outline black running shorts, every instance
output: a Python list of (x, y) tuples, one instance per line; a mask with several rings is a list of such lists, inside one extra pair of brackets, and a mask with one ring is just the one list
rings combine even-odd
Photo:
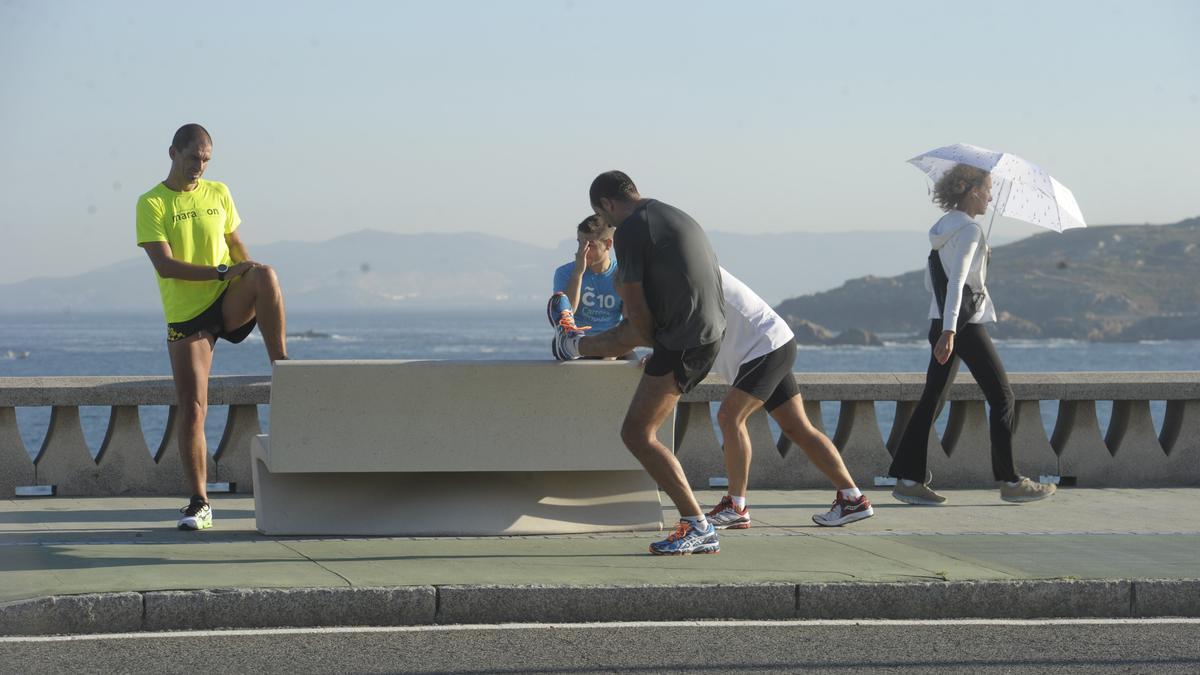
[(669, 350), (657, 344), (645, 366), (645, 374), (657, 377), (670, 373), (674, 374), (676, 383), (682, 393), (687, 393), (696, 387), (709, 372), (715, 362), (721, 343), (719, 341), (680, 351)]
[(770, 412), (800, 393), (793, 376), (793, 370), (796, 354), (796, 343), (790, 339), (787, 344), (767, 354), (744, 363), (739, 369), (732, 386), (764, 402), (765, 411)]
[(222, 307), (225, 291), (214, 303), (196, 317), (183, 322), (169, 323), (167, 332), (168, 342), (177, 342), (197, 333), (203, 331), (233, 343), (239, 343), (246, 338), (256, 325), (256, 317), (240, 327), (230, 332), (225, 331), (224, 326)]

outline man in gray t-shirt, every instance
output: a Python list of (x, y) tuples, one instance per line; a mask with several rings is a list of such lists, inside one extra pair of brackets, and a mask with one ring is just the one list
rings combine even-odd
[(622, 261), (617, 273), (620, 283), (641, 284), (654, 322), (654, 342), (670, 350), (679, 351), (719, 342), (725, 330), (724, 302), (716, 257), (704, 232), (694, 220), (681, 210), (653, 199), (641, 200), (630, 215), (619, 224), (614, 237), (614, 246), (618, 260)]
[(706, 376), (715, 361), (725, 329), (724, 300), (716, 257), (701, 227), (683, 211), (657, 201), (642, 198), (629, 176), (614, 170), (598, 176), (591, 185), (590, 198), (594, 212), (616, 228), (614, 247), (619, 263), (616, 288), (623, 301), (624, 318), (617, 327), (591, 337), (560, 327), (554, 349), (556, 358), (566, 360), (587, 356), (618, 356), (638, 346), (654, 347), (622, 425), (621, 439), (680, 511), (681, 522), (667, 539), (650, 544), (651, 554), (668, 555), (719, 552), (716, 529), (707, 521), (673, 452), (657, 440), (657, 431), (673, 411), (682, 394), (691, 390)]

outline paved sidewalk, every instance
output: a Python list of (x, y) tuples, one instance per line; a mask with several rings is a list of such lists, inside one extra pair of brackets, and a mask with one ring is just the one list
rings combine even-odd
[[(1001, 502), (993, 490), (948, 490), (949, 503), (941, 507), (913, 507), (896, 503), (885, 490), (869, 490), (877, 516), (843, 528), (818, 528), (809, 517), (827, 508), (834, 491), (757, 491), (751, 494), (752, 529), (722, 532), (722, 554), (665, 559), (646, 554), (646, 545), (663, 534), (647, 533), (515, 537), (409, 538), (265, 537), (255, 532), (252, 496), (214, 496), (215, 529), (182, 533), (173, 527), (181, 498), (44, 498), (0, 501), (0, 604), (51, 596), (199, 589), (388, 589), (418, 587), (594, 587), (744, 585), (805, 585), (913, 582), (1200, 579), (1200, 488), (1169, 489), (1065, 489), (1048, 501), (1020, 506)], [(701, 503), (711, 506), (721, 493), (700, 492)]]

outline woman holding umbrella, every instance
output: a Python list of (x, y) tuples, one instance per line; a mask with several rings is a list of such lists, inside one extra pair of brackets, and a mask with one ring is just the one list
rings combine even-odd
[(993, 475), (1000, 484), (1000, 498), (1014, 503), (1045, 499), (1056, 491), (1054, 484), (1043, 485), (1018, 474), (1013, 462), (1014, 398), (1006, 373), (984, 325), (996, 320), (996, 312), (985, 286), (989, 250), (982, 228), (974, 219), (985, 212), (991, 199), (992, 177), (988, 171), (960, 162), (941, 175), (934, 186), (933, 200), (945, 213), (930, 230), (931, 251), (926, 285), (933, 291), (929, 314), (931, 321), (929, 340), (933, 348), (922, 396), (904, 432), (888, 473), (898, 479), (893, 497), (908, 504), (937, 505), (946, 499), (929, 488), (926, 467), (927, 440), (935, 417), (957, 372), (959, 359), (963, 361), (981, 387), (990, 407), (990, 434)]

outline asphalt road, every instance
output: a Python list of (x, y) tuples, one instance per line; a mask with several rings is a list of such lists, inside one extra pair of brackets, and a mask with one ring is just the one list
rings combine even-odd
[(1064, 672), (1111, 673), (1194, 673), (1200, 671), (1200, 620), (1135, 620), (1130, 623), (1053, 621), (1025, 622), (756, 622), (494, 626), (379, 629), (328, 629), (139, 634), (88, 638), (0, 638), (0, 673), (195, 673), (199, 672), (278, 673), (484, 673), (855, 672), (965, 672), (1025, 673)]

